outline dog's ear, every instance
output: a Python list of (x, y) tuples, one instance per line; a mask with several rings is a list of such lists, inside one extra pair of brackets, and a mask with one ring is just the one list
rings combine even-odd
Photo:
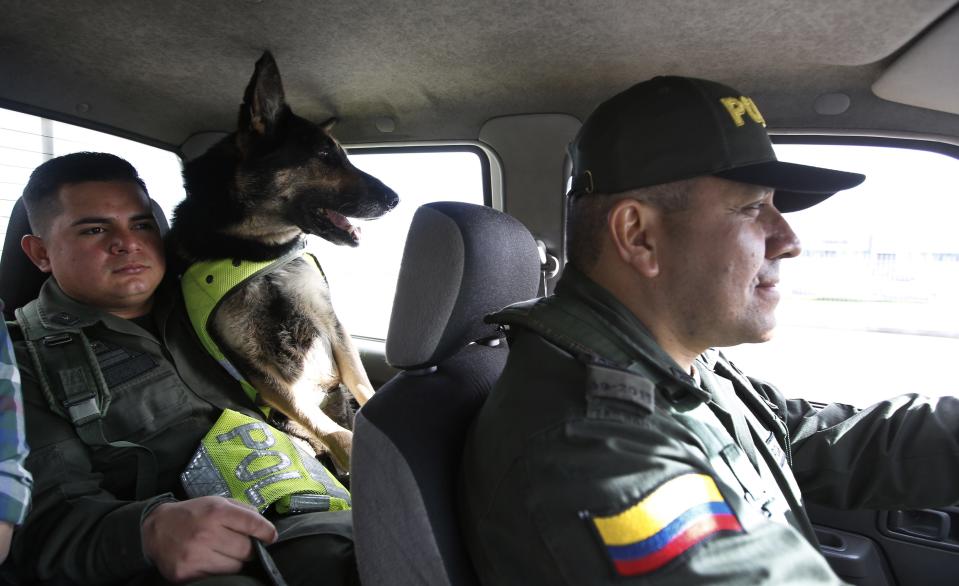
[(280, 75), (277, 65), (271, 53), (267, 50), (257, 62), (253, 75), (245, 91), (243, 104), (240, 109), (238, 131), (241, 136), (251, 139), (271, 136), (279, 121), (287, 109), (284, 92)]

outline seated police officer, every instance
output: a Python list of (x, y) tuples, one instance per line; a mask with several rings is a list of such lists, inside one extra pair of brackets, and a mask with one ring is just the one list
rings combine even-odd
[[(49, 160), (34, 171), (23, 193), (33, 235), (23, 237), (22, 248), (39, 269), (51, 274), (37, 299), (19, 310), (14, 335), (17, 359), (21, 367), (28, 444), (33, 448), (26, 466), (34, 475), (34, 503), (24, 526), (16, 532), (12, 553), (17, 578), (27, 582), (92, 584), (132, 583), (267, 584), (271, 558), (290, 584), (313, 582), (322, 575), (324, 584), (355, 583), (350, 511), (348, 496), (332, 478), (310, 483), (302, 478), (323, 468), (301, 460), (286, 438), (262, 423), (263, 417), (229, 375), (200, 348), (186, 318), (176, 278), (166, 278), (162, 243), (145, 185), (129, 162), (104, 153), (78, 153)], [(304, 492), (314, 507), (306, 514), (268, 517), (229, 495), (255, 503), (260, 510), (282, 502), (288, 512), (296, 491)], [(301, 467), (280, 477), (271, 473), (292, 462)], [(273, 558), (261, 550), (266, 543)]]
[(842, 508), (918, 507), (948, 505), (959, 501), (959, 453), (952, 449), (959, 424), (958, 399), (904, 396), (861, 410), (835, 404), (818, 411), (804, 401), (786, 400), (775, 388), (742, 374), (713, 347), (768, 340), (773, 330), (780, 262), (800, 253), (799, 241), (781, 213), (805, 208), (864, 180), (861, 175), (777, 162), (756, 103), (730, 87), (699, 79), (660, 77), (638, 84), (605, 102), (587, 119), (571, 147), (574, 177), (568, 220), (570, 262), (552, 297), (508, 308), (490, 318), (508, 327), (512, 347), (505, 371), (478, 416), (468, 438), (461, 480), (462, 521), (470, 552), (484, 584), (832, 584), (840, 582), (818, 550), (802, 499)]

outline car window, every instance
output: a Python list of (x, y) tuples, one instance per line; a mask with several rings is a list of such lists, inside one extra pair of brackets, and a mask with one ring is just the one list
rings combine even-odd
[(777, 312), (778, 324), (773, 341), (723, 350), (744, 371), (774, 383), (789, 397), (800, 397), (821, 402), (844, 402), (862, 407), (906, 391), (935, 396), (959, 393), (959, 383), (949, 369), (959, 350), (959, 230), (954, 229), (959, 210), (956, 185), (959, 174), (959, 160), (938, 153), (902, 148), (838, 145), (789, 144), (776, 146), (779, 159), (864, 173), (867, 179), (861, 186), (835, 196), (810, 209), (785, 216), (802, 241), (802, 256), (782, 261), (780, 270), (782, 298)]
[(444, 147), (419, 151), (391, 149), (387, 152), (371, 150), (355, 150), (350, 152), (350, 159), (356, 166), (378, 178), (397, 192), (401, 201), (396, 208), (380, 219), (357, 223), (362, 231), (360, 246), (353, 248), (333, 245), (316, 237), (310, 237), (311, 250), (316, 253), (330, 283), (334, 308), (347, 330), (355, 336), (382, 340), (386, 337), (400, 263), (407, 233), (414, 213), (420, 205), (434, 201), (457, 201), (482, 205), (487, 202), (488, 166), (486, 155), (474, 148)]
[(179, 157), (173, 152), (92, 130), (6, 109), (0, 109), (0, 244), (1, 248), (13, 205), (21, 195), (33, 169), (45, 161), (54, 157), (81, 151), (100, 151), (113, 153), (129, 161), (136, 168), (146, 184), (152, 198), (157, 201), (170, 220), (174, 206), (184, 197)]

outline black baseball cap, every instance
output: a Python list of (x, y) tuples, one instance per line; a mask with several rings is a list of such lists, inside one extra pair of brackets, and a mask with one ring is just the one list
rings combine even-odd
[(635, 85), (599, 105), (587, 119), (569, 148), (573, 166), (572, 195), (595, 193), (614, 193), (707, 175), (774, 188), (774, 203), (781, 212), (797, 211), (819, 203), (838, 191), (858, 186), (866, 177), (860, 174), (778, 161), (765, 128), (765, 121), (753, 101), (730, 87), (707, 80), (674, 76), (661, 76)]

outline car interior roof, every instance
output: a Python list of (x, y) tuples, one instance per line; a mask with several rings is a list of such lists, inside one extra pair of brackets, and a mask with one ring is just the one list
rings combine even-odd
[[(390, 3), (316, 2), (311, 0), (220, 2), (164, 2), (112, 0), (100, 2), (0, 2), (0, 106), (102, 129), (173, 149), (197, 132), (231, 130), (241, 94), (257, 57), (265, 48), (273, 51), (284, 77), (288, 100), (299, 115), (316, 120), (338, 116), (337, 136), (348, 144), (438, 140), (476, 140), (488, 119), (514, 114), (565, 113), (582, 120), (599, 101), (640, 80), (664, 73), (697, 76), (723, 81), (749, 94), (760, 104), (770, 128), (795, 131), (844, 130), (880, 135), (959, 136), (959, 114), (919, 108), (878, 98), (871, 86), (927, 31), (958, 13), (955, 0), (739, 1), (735, 2), (583, 0), (557, 3), (404, 0)], [(817, 98), (836, 92), (849, 96), (852, 105), (839, 116), (817, 112)]]

